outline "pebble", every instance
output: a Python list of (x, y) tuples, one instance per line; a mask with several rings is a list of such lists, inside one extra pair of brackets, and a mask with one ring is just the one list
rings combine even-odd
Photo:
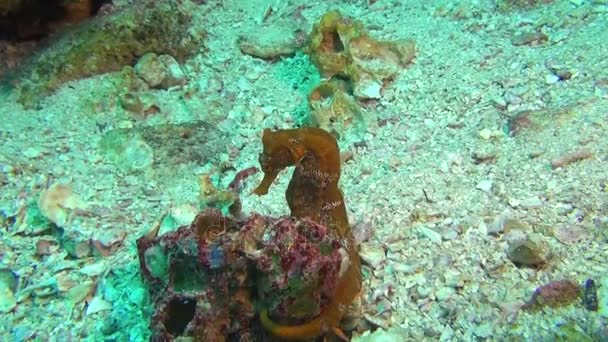
[(424, 226), (420, 226), (419, 228), (418, 226), (418, 232), (422, 235), (426, 237), (434, 243), (439, 244), (441, 243), (442, 239), (441, 234), (431, 229)]
[(373, 80), (365, 82), (360, 82), (354, 93), (358, 99), (379, 99), (382, 97), (381, 93), (382, 89), (382, 84)]
[(135, 66), (135, 70), (138, 76), (142, 78), (150, 87), (157, 87), (162, 83), (166, 76), (166, 71), (165, 67), (156, 54), (152, 53), (147, 53), (138, 60)]
[(492, 336), (494, 332), (494, 327), (492, 323), (488, 322), (486, 322), (476, 327), (473, 332), (477, 337), (484, 338), (488, 338)]
[(447, 286), (441, 288), (435, 292), (435, 297), (436, 297), (438, 301), (444, 301), (451, 297), (452, 295), (456, 293), (455, 289), (451, 287), (447, 287)]
[(386, 254), (382, 246), (376, 244), (368, 243), (363, 243), (361, 246), (360, 255), (363, 261), (370, 265), (374, 269), (378, 268), (384, 263), (386, 258)]
[(456, 229), (449, 227), (451, 228), (444, 229), (441, 234), (443, 239), (448, 241), (452, 240), (456, 240), (458, 237), (459, 233)]
[(134, 304), (138, 306), (140, 306), (144, 303), (145, 297), (145, 291), (142, 287), (138, 287), (129, 294), (129, 301)]
[(560, 81), (560, 77), (554, 74), (547, 74), (545, 77), (545, 83), (548, 84), (554, 84)]
[(543, 204), (541, 199), (535, 196), (534, 196), (527, 198), (520, 201), (520, 206), (527, 209), (537, 208), (542, 207)]
[(569, 224), (561, 225), (553, 229), (553, 234), (556, 239), (562, 243), (568, 245), (573, 245), (579, 242), (590, 239), (591, 237), (588, 231), (584, 227), (577, 225)]
[(106, 270), (106, 266), (105, 262), (101, 261), (94, 264), (91, 264), (83, 267), (78, 271), (81, 273), (90, 276), (96, 276), (100, 274)]
[(8, 270), (2, 270), (0, 274), (0, 313), (7, 313), (13, 310), (17, 306), (17, 301), (13, 292), (17, 285), (17, 277), (12, 271)]
[(490, 180), (481, 180), (476, 186), (476, 188), (486, 193), (490, 193), (492, 189), (493, 185), (493, 182)]
[(86, 315), (89, 315), (103, 311), (111, 310), (112, 308), (112, 304), (106, 301), (99, 297), (94, 297), (92, 301), (89, 304), (86, 311)]
[(447, 269), (444, 275), (445, 280), (445, 284), (450, 287), (456, 288), (464, 285), (464, 281), (463, 276), (460, 272), (453, 270)]
[(28, 158), (30, 159), (34, 159), (40, 157), (42, 154), (41, 150), (40, 150), (37, 148), (31, 147), (29, 147), (24, 150), (23, 151), (23, 155)]
[(397, 272), (405, 274), (412, 274), (416, 272), (418, 270), (419, 266), (418, 264), (407, 264), (398, 262), (393, 264), (393, 269)]
[(417, 286), (416, 290), (419, 297), (420, 298), (425, 298), (429, 296), (433, 291), (433, 288), (423, 284), (418, 286)]
[(510, 244), (509, 249), (507, 256), (512, 262), (519, 265), (528, 266), (532, 267), (540, 265), (546, 262), (542, 252), (537, 244), (527, 239), (521, 241), (517, 241)]
[(442, 341), (450, 341), (453, 339), (454, 335), (454, 331), (449, 324), (446, 324), (440, 336), (439, 340)]

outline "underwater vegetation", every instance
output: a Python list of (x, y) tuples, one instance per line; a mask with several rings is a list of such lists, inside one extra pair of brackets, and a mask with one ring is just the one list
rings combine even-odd
[[(211, 341), (222, 341), (233, 336), (252, 338), (270, 334), (280, 338), (297, 339), (313, 338), (332, 332), (344, 337), (339, 324), (361, 291), (362, 279), (360, 262), (356, 243), (348, 222), (343, 196), (338, 186), (340, 174), (340, 156), (336, 139), (329, 133), (317, 127), (273, 131), (265, 129), (262, 140), (264, 147), (260, 159), (260, 165), (265, 177), (253, 193), (265, 195), (281, 170), (290, 166), (296, 166), (285, 196), (291, 212), (289, 217), (271, 218), (255, 214), (241, 220), (225, 216), (218, 209), (209, 209), (199, 214), (191, 224), (160, 236), (154, 231), (136, 241), (142, 273), (148, 285), (155, 309), (151, 324), (154, 340), (173, 340), (180, 336), (191, 336), (198, 340)], [(247, 169), (236, 178), (229, 188), (238, 188), (238, 182), (252, 173), (255, 169)]]

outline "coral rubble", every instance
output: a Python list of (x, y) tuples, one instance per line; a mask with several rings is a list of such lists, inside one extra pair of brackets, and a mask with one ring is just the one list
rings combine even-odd
[(308, 219), (300, 220), (285, 218), (275, 219), (254, 215), (241, 222), (225, 217), (218, 210), (210, 209), (198, 215), (191, 225), (182, 227), (159, 237), (142, 237), (137, 241), (141, 270), (148, 284), (155, 311), (151, 324), (153, 337), (164, 341), (186, 336), (205, 341), (220, 341), (235, 336), (261, 338), (265, 334), (255, 319), (254, 301), (284, 314), (294, 324), (318, 315), (322, 307), (334, 297), (337, 290), (335, 286), (342, 259), (342, 246), (337, 234)]
[(344, 17), (337, 11), (330, 11), (323, 16), (318, 23), (314, 25), (305, 50), (325, 81), (312, 91), (309, 97), (310, 125), (328, 130), (340, 137), (354, 126), (358, 128), (358, 133), (364, 132), (375, 121), (375, 117), (363, 109), (357, 101), (380, 100), (384, 88), (404, 68), (413, 60), (416, 51), (414, 40), (404, 39), (392, 41), (379, 41), (369, 35), (361, 22), (348, 17)]
[(323, 77), (330, 78), (337, 76), (346, 78), (353, 83), (354, 95), (360, 99), (378, 98), (385, 82), (392, 79), (405, 67), (412, 61), (415, 55), (415, 44), (413, 40), (407, 39), (392, 41), (380, 41), (369, 36), (361, 22), (351, 18), (343, 17), (338, 11), (330, 11), (324, 15), (318, 23), (314, 25), (307, 50), (313, 62), (318, 68)]

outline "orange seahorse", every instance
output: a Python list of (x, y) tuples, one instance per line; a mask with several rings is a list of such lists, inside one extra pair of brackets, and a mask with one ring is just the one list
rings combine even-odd
[(265, 329), (275, 336), (284, 339), (304, 339), (317, 337), (332, 330), (343, 337), (338, 327), (348, 307), (360, 293), (362, 280), (359, 254), (348, 221), (343, 196), (338, 186), (340, 174), (340, 155), (336, 140), (330, 133), (318, 128), (301, 128), (272, 131), (266, 128), (263, 133), (263, 152), (258, 158), (264, 175), (262, 182), (253, 192), (258, 195), (264, 195), (283, 168), (295, 165), (295, 170), (286, 192), (286, 200), (294, 218), (309, 218), (335, 231), (343, 241), (348, 257), (348, 263), (342, 268), (335, 295), (317, 317), (302, 325), (284, 325), (274, 322), (269, 316), (267, 310), (262, 310), (260, 316), (261, 322)]

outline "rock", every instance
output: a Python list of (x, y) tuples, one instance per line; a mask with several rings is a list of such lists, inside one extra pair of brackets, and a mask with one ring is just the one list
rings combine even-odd
[(544, 264), (546, 260), (543, 252), (537, 244), (528, 239), (516, 241), (510, 244), (507, 256), (511, 261), (517, 265), (527, 266), (531, 267), (535, 267)]
[(288, 23), (279, 24), (272, 26), (263, 26), (251, 31), (239, 38), (238, 43), (240, 49), (242, 53), (258, 58), (274, 60), (280, 57), (294, 55), (298, 46), (296, 35), (296, 30)]
[(57, 251), (59, 248), (57, 241), (48, 239), (41, 239), (36, 242), (36, 254), (41, 256), (44, 255), (50, 255)]
[(538, 46), (543, 44), (548, 41), (548, 37), (544, 33), (540, 32), (533, 31), (531, 32), (523, 32), (516, 35), (512, 37), (511, 42), (514, 46), (521, 46), (525, 45), (532, 46)]
[(543, 203), (541, 199), (536, 196), (532, 196), (527, 198), (520, 201), (519, 204), (522, 208), (529, 209), (538, 208), (542, 207)]
[(379, 99), (382, 97), (381, 93), (382, 89), (382, 85), (379, 81), (372, 79), (367, 79), (365, 80), (359, 80), (359, 85), (354, 90), (354, 95), (357, 99), (362, 100), (375, 99)]
[(120, 103), (123, 108), (128, 111), (134, 113), (141, 114), (144, 109), (144, 105), (140, 98), (138, 94), (128, 92), (120, 96)]
[(135, 66), (135, 70), (138, 76), (142, 78), (150, 87), (155, 88), (160, 86), (160, 85), (166, 77), (166, 70), (164, 65), (159, 59), (157, 55), (153, 53), (147, 53), (141, 57)]
[(112, 304), (106, 301), (99, 297), (94, 297), (92, 301), (89, 304), (86, 311), (86, 315), (89, 315), (103, 311), (111, 310), (112, 308)]
[(99, 261), (98, 263), (92, 264), (87, 265), (79, 269), (78, 272), (92, 277), (97, 276), (103, 273), (107, 268), (106, 262), (102, 261)]
[(16, 275), (12, 271), (8, 270), (0, 270), (0, 313), (5, 314), (11, 311), (15, 308), (17, 304), (17, 300), (14, 293), (17, 287), (18, 279)]
[(381, 245), (370, 243), (362, 243), (360, 249), (360, 255), (363, 261), (375, 269), (379, 268), (384, 263), (386, 259), (386, 255), (384, 250)]
[(545, 77), (545, 83), (548, 84), (554, 84), (560, 81), (560, 77), (554, 74), (547, 74)]
[(445, 301), (451, 297), (452, 295), (456, 293), (456, 291), (454, 288), (445, 286), (435, 291), (435, 296), (438, 301)]
[(166, 89), (176, 86), (182, 85), (186, 83), (186, 75), (177, 60), (173, 56), (167, 55), (160, 55), (159, 59), (163, 64), (165, 68), (165, 77), (161, 83), (161, 88)]
[(85, 211), (88, 205), (73, 192), (71, 187), (68, 184), (54, 183), (42, 192), (38, 201), (38, 206), (44, 216), (59, 227), (64, 227), (73, 216), (77, 210)]
[(476, 186), (476, 188), (486, 193), (490, 193), (492, 189), (493, 185), (493, 182), (490, 180), (481, 180)]
[(566, 225), (561, 225), (553, 229), (553, 236), (559, 241), (564, 244), (569, 245), (573, 245), (577, 243), (582, 241), (589, 240), (591, 237), (590, 233), (583, 226), (577, 225), (568, 224)]
[(385, 330), (381, 329), (378, 329), (373, 332), (367, 331), (363, 333), (357, 337), (353, 337), (352, 342), (400, 342), (404, 340), (405, 336), (408, 336), (408, 332), (403, 328), (397, 326), (393, 326)]
[(532, 228), (527, 224), (523, 222), (516, 219), (510, 219), (512, 218), (505, 220), (503, 227), (503, 229), (506, 234), (510, 234), (514, 232), (527, 233), (532, 231)]
[(308, 98), (309, 108), (309, 120), (312, 125), (321, 128), (330, 132), (338, 137), (345, 137), (347, 133), (351, 133), (355, 136), (362, 137), (368, 129), (374, 125), (376, 121), (375, 115), (361, 107), (354, 97), (349, 94), (348, 89), (349, 87), (347, 83), (341, 80), (333, 80), (329, 81), (324, 81), (312, 90)]
[(384, 41), (376, 40), (367, 33), (362, 22), (351, 18), (342, 16), (338, 11), (329, 11), (314, 25), (309, 37), (309, 42), (305, 50), (310, 56), (311, 60), (317, 67), (323, 78), (329, 79), (337, 75), (347, 78), (354, 87), (354, 94), (357, 98), (360, 94), (362, 99), (379, 98), (380, 88), (387, 82), (391, 80), (406, 67), (410, 64), (416, 53), (416, 47), (414, 41), (409, 39), (404, 39), (392, 41)]
[(439, 244), (442, 242), (441, 234), (431, 229), (424, 226), (419, 226), (417, 230), (422, 235), (426, 237), (434, 243)]

